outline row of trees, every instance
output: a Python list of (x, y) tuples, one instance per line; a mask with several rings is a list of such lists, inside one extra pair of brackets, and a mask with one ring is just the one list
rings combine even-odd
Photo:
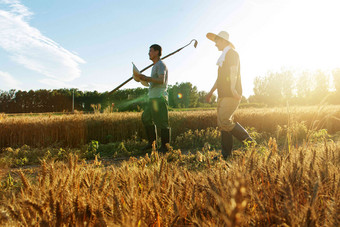
[[(112, 111), (127, 111), (140, 110), (147, 100), (148, 88), (137, 88), (135, 89), (123, 89), (111, 94), (107, 92), (101, 93), (94, 91), (82, 91), (75, 89), (42, 90), (18, 91), (14, 90), (6, 91), (0, 91), (0, 112), (9, 113), (22, 113), (59, 112), (70, 112), (74, 110), (83, 111), (92, 111), (99, 108), (103, 110), (108, 108)], [(169, 96), (169, 106), (175, 108), (187, 108), (205, 106), (212, 106), (217, 98), (215, 96), (212, 104), (205, 103), (204, 97), (207, 93), (203, 91), (199, 92), (195, 86), (188, 82), (169, 86), (168, 90)]]
[[(248, 98), (248, 102), (263, 103), (270, 106), (286, 105), (287, 102), (294, 105), (313, 105), (318, 104), (324, 101), (331, 104), (340, 104), (340, 69), (335, 69), (330, 74), (320, 70), (312, 72), (306, 71), (299, 73), (288, 70), (283, 70), (279, 72), (270, 72), (266, 75), (256, 77), (254, 81), (254, 94)], [(332, 82), (334, 86), (331, 86)]]
[[(125, 89), (119, 90), (113, 94), (109, 94), (108, 92), (100, 93), (96, 91), (82, 91), (75, 89), (42, 90), (18, 91), (14, 90), (6, 91), (0, 91), (0, 112), (11, 113), (63, 112), (64, 111), (69, 112), (73, 110), (84, 111), (92, 111), (100, 106), (102, 110), (109, 109), (112, 111), (129, 111), (142, 109), (147, 99), (148, 88), (137, 88), (135, 89)], [(340, 69), (334, 69), (330, 75), (322, 71), (308, 72), (297, 73), (289, 70), (283, 70), (279, 72), (269, 72), (265, 75), (256, 77), (254, 81), (254, 94), (247, 99), (243, 98), (242, 102), (259, 104), (270, 106), (277, 106), (289, 104), (294, 105), (313, 105), (318, 104), (323, 101), (333, 104), (340, 104)], [(206, 107), (211, 106), (216, 104), (216, 96), (213, 97), (211, 104), (205, 102), (204, 96), (208, 93), (204, 91), (198, 91), (197, 87), (188, 82), (168, 86), (168, 90), (170, 107), (175, 108), (183, 108)], [(330, 83), (335, 86), (331, 89)]]

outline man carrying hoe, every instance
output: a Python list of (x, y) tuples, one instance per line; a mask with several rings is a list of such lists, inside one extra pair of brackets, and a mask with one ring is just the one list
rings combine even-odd
[(233, 115), (239, 105), (242, 95), (242, 89), (240, 71), (240, 63), (239, 56), (235, 49), (234, 45), (229, 40), (229, 34), (222, 30), (218, 35), (211, 33), (206, 34), (208, 39), (212, 40), (219, 51), (223, 51), (217, 62), (218, 68), (218, 74), (216, 82), (205, 98), (209, 102), (214, 91), (217, 89), (218, 94), (217, 115), (217, 122), (221, 132), (222, 155), (225, 160), (231, 155), (233, 144), (233, 136), (242, 142), (246, 141), (255, 142), (249, 135), (245, 129), (238, 123), (233, 123)]
[(148, 95), (149, 99), (147, 104), (142, 115), (142, 121), (145, 127), (148, 142), (147, 146), (142, 149), (145, 150), (151, 149), (154, 141), (157, 141), (157, 132), (156, 127), (160, 129), (161, 137), (161, 148), (158, 150), (164, 154), (167, 150), (166, 144), (170, 142), (170, 131), (168, 113), (168, 96), (167, 92), (168, 76), (168, 70), (166, 66), (160, 58), (162, 54), (162, 47), (156, 44), (150, 45), (149, 54), (149, 58), (154, 64), (152, 68), (151, 74), (150, 78), (142, 74), (137, 75), (138, 78), (149, 83), (149, 91)]

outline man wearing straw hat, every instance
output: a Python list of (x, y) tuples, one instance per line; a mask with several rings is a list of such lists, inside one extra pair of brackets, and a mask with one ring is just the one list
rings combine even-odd
[(235, 49), (234, 45), (229, 40), (229, 35), (226, 31), (222, 31), (216, 35), (212, 33), (207, 33), (207, 38), (213, 41), (218, 50), (223, 52), (222, 53), (217, 62), (218, 68), (218, 74), (216, 82), (205, 98), (209, 102), (214, 91), (217, 89), (218, 94), (217, 117), (218, 126), (221, 131), (222, 154), (224, 159), (227, 159), (231, 154), (233, 143), (233, 136), (242, 142), (255, 142), (249, 135), (245, 129), (238, 123), (233, 123), (233, 115), (239, 105), (242, 95), (242, 89), (240, 71), (240, 63), (239, 56)]
[(170, 131), (168, 113), (168, 96), (167, 92), (168, 74), (168, 70), (166, 66), (160, 58), (162, 54), (162, 48), (158, 44), (154, 44), (150, 46), (149, 52), (149, 56), (150, 60), (154, 62), (151, 73), (151, 77), (148, 77), (142, 74), (137, 75), (141, 81), (145, 81), (149, 83), (149, 100), (146, 106), (142, 115), (142, 120), (146, 131), (148, 142), (147, 146), (142, 149), (147, 150), (152, 148), (152, 144), (157, 138), (157, 133), (156, 127), (160, 129), (161, 137), (161, 148), (158, 150), (164, 154), (167, 150), (166, 144), (170, 142)]

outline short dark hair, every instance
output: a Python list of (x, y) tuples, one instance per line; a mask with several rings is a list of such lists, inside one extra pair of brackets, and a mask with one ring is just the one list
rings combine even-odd
[(159, 51), (158, 55), (161, 56), (162, 54), (162, 50), (161, 46), (157, 44), (154, 44), (149, 47), (152, 48), (156, 51)]

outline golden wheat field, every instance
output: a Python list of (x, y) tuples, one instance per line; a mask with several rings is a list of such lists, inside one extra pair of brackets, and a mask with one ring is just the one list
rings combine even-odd
[[(104, 165), (97, 160), (89, 164), (77, 161), (77, 157), (70, 156), (68, 162), (42, 162), (40, 169), (35, 171), (19, 171), (15, 174), (22, 179), (22, 187), (19, 193), (3, 192), (0, 205), (0, 224), (6, 226), (152, 226), (338, 226), (340, 215), (340, 182), (339, 167), (340, 161), (339, 144), (327, 143), (316, 146), (302, 146), (289, 152), (280, 151), (274, 140), (270, 140), (265, 149), (260, 152), (254, 147), (244, 152), (237, 152), (233, 159), (227, 163), (223, 160), (212, 161), (213, 152), (205, 151), (190, 155), (182, 155), (179, 150), (172, 151), (163, 156), (155, 152), (140, 159), (132, 158), (118, 166)], [(200, 171), (188, 169), (191, 165), (201, 166)]]
[[(5, 168), (0, 168), (0, 226), (7, 226), (340, 226), (340, 142), (337, 137), (327, 134), (336, 134), (339, 129), (340, 106), (312, 107), (261, 109), (239, 109), (234, 119), (250, 129), (255, 137), (261, 139), (257, 145), (236, 147), (231, 158), (226, 161), (221, 158), (218, 146), (219, 134), (216, 128), (216, 111), (200, 111), (170, 112), (170, 123), (173, 131), (173, 143), (177, 147), (162, 155), (154, 148), (151, 153), (138, 157), (131, 157), (125, 161), (106, 160), (97, 155), (92, 160), (77, 156), (82, 148), (71, 148), (76, 150), (56, 149), (55, 154), (48, 146), (57, 142), (60, 146), (76, 147), (98, 139), (101, 143), (125, 140), (130, 137), (144, 137), (139, 113), (112, 113), (88, 115), (82, 114), (56, 116), (20, 117), (1, 116), (1, 147), (29, 144), (35, 148), (26, 145), (20, 148), (5, 148), (0, 151), (0, 163), (14, 163), (15, 169), (8, 164)], [(41, 164), (33, 166), (25, 166), (24, 158), (32, 159), (32, 155), (39, 159)], [(132, 139), (124, 148), (125, 154), (136, 154), (127, 152), (128, 147), (140, 147), (141, 143)], [(112, 146), (109, 150), (119, 148)], [(134, 146), (126, 146), (132, 142)], [(195, 148), (187, 150), (191, 146)]]
[[(125, 112), (123, 113), (83, 114), (52, 116), (37, 116), (9, 117), (5, 115), (1, 115), (0, 122), (0, 147), (6, 147), (27, 145), (41, 147), (57, 143), (62, 146), (77, 147), (92, 140), (96, 140), (102, 143), (120, 141), (136, 136), (144, 138), (144, 129), (141, 120), (141, 113), (133, 113)], [(274, 133), (277, 131), (278, 126), (288, 125), (293, 122), (304, 122), (309, 129), (326, 129), (330, 134), (334, 134), (340, 130), (340, 106), (315, 106), (313, 107), (258, 108), (242, 109), (238, 110), (235, 115), (235, 120), (249, 128), (254, 128), (256, 131)], [(173, 112), (169, 112), (170, 123), (173, 138), (189, 130), (204, 129), (217, 126), (216, 121), (216, 111), (195, 111)]]

